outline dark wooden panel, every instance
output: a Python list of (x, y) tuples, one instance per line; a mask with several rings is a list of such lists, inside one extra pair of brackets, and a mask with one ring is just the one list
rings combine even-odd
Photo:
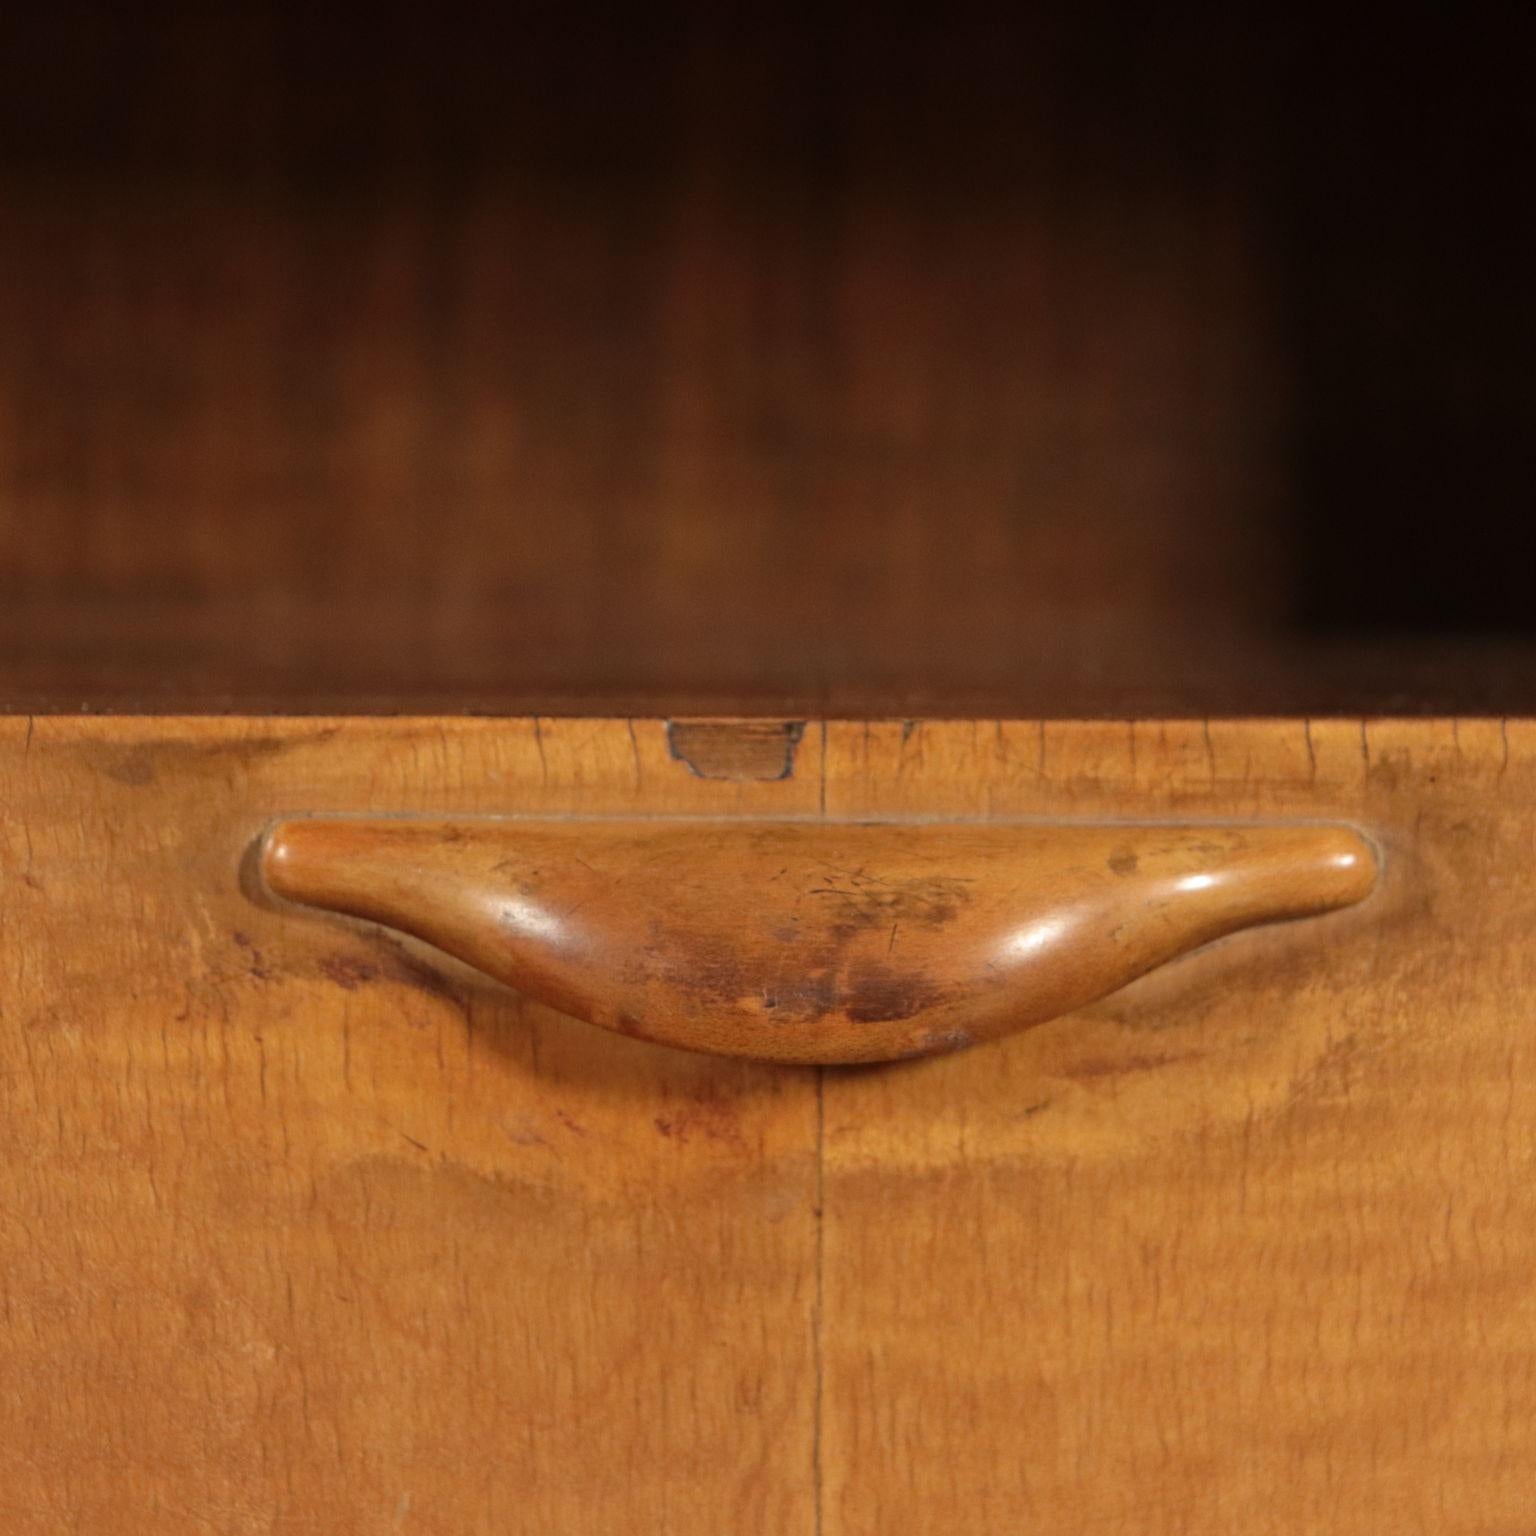
[[(1139, 33), (1099, 6), (900, 22), (873, 7), (721, 18), (705, 7), (577, 21), (536, 8), (501, 26), (417, 7), (291, 15), (273, 7), (116, 9), (76, 3), (9, 13), (0, 55), (0, 477), (0, 692), (12, 707), (613, 709), (1081, 713), (1518, 707), (1536, 700), (1531, 648), (1315, 648), (1285, 625), (1319, 557), (1297, 522), (1297, 407), (1290, 349), (1299, 300), (1288, 219), (1327, 246), (1332, 203), (1297, 205), (1287, 189), (1320, 150), (1291, 126), (1298, 38), (1173, 12)], [(1323, 560), (1332, 612), (1378, 551), (1353, 549), (1344, 528)], [(1309, 393), (1340, 431), (1373, 402), (1366, 368), (1351, 391)]]

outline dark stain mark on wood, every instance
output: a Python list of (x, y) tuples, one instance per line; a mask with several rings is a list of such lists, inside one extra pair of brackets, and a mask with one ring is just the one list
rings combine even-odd
[(381, 953), (382, 973), (390, 980), (403, 984), (429, 996), (445, 1000), (467, 1012), (468, 1002), (461, 989), (455, 986), (449, 978), (430, 965), (418, 960), (395, 943), (389, 943)]
[(380, 974), (376, 966), (348, 955), (340, 954), (323, 957), (318, 963), (320, 971), (332, 982), (348, 991), (353, 991), (377, 979)]
[(80, 760), (102, 775), (129, 788), (141, 788), (158, 782), (164, 774), (176, 777), (199, 772), (228, 773), (231, 764), (249, 763), (324, 741), (337, 734), (339, 727), (331, 726), (288, 735), (241, 740), (212, 740), (150, 739), (128, 748), (100, 742), (86, 742), (77, 749)]
[(697, 777), (716, 780), (773, 781), (792, 778), (797, 749), (804, 733), (805, 721), (713, 720), (676, 720), (667, 722), (666, 730), (669, 754)]
[[(854, 970), (849, 979), (844, 1011), (848, 1019), (857, 1023), (877, 1023), (911, 1018), (944, 1000), (946, 992), (928, 977), (866, 961)], [(949, 1048), (942, 1043), (927, 1048), (940, 1049)]]
[(157, 777), (155, 754), (149, 748), (98, 749), (82, 754), (105, 776), (124, 786), (138, 788), (154, 783)]
[(267, 963), (261, 951), (247, 934), (241, 931), (233, 931), (232, 936), (233, 942), (244, 953), (247, 973), (253, 980), (264, 983), (273, 979), (275, 973)]
[(1200, 1059), (1204, 1052), (1188, 1051), (1159, 1056), (1144, 1054), (1130, 1054), (1110, 1059), (1091, 1059), (1074, 1064), (1066, 1074), (1073, 1079), (1091, 1079), (1159, 1070)]
[(830, 918), (832, 937), (845, 940), (855, 932), (907, 921), (932, 929), (951, 923), (972, 900), (972, 880), (965, 877), (939, 877), (888, 879), (860, 870), (825, 870), (819, 883), (806, 889), (805, 895), (821, 903), (818, 915)]
[(670, 1107), (667, 1114), (653, 1118), (653, 1125), (661, 1136), (685, 1144), (696, 1138), (730, 1145), (745, 1151), (745, 1144), (737, 1106), (726, 1096), (718, 1091), (704, 1088), (689, 1095), (683, 1103)]
[(339, 951), (319, 958), (315, 963), (316, 970), (329, 982), (349, 992), (376, 985), (404, 986), (432, 997), (448, 1001), (463, 1012), (467, 1007), (467, 999), (447, 976), (416, 959), (382, 935), (379, 947), (371, 958)]

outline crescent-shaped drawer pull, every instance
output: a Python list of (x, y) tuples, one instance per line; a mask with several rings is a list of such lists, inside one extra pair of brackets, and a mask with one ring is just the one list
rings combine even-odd
[(1369, 894), (1378, 869), (1369, 843), (1354, 829), (1332, 825), (835, 824), (802, 822), (447, 820), (314, 818), (282, 821), (265, 836), (260, 862), (271, 891), (289, 900), (381, 923), (419, 938), (538, 1000), (597, 1025), (688, 1049), (775, 1061), (834, 1064), (888, 1060), (953, 1048), (1048, 1020), (1098, 999), (1158, 965), (1237, 929), (1344, 908)]

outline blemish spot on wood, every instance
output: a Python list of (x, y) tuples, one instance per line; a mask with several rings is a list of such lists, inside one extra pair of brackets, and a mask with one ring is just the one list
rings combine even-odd
[(246, 763), (283, 754), (298, 747), (320, 743), (335, 735), (339, 727), (333, 726), (314, 732), (238, 740), (191, 741), (171, 738), (149, 738), (127, 746), (103, 742), (86, 742), (77, 749), (80, 759), (95, 771), (127, 788), (142, 788), (160, 782), (162, 774), (176, 775), (226, 773), (231, 763)]
[(925, 1054), (939, 1054), (962, 1049), (972, 1044), (972, 1036), (965, 1029), (932, 1030), (925, 1033), (921, 1043)]
[(348, 955), (340, 954), (322, 958), (318, 964), (321, 971), (328, 979), (345, 990), (353, 991), (378, 979), (379, 973), (377, 967)]
[(676, 720), (666, 723), (668, 748), (673, 759), (684, 764), (695, 776), (707, 779), (743, 781), (777, 781), (793, 777), (796, 753), (805, 729), (804, 721), (714, 720)]
[[(844, 1007), (847, 1018), (856, 1023), (879, 1023), (909, 1018), (930, 1008), (943, 999), (945, 990), (926, 975), (908, 973), (892, 967), (866, 962), (852, 976)], [(948, 1035), (942, 1037), (930, 1031), (924, 1040), (925, 1048), (942, 1049), (953, 1048)]]
[(233, 942), (244, 954), (248, 973), (252, 979), (261, 982), (272, 980), (275, 973), (267, 964), (261, 952), (248, 935), (241, 931), (233, 931), (232, 936)]

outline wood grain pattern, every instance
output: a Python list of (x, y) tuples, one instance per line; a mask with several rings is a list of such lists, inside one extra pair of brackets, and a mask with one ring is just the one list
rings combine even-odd
[[(1097, 26), (1069, 11), (1026, 18), (1006, 53), (986, 18), (756, 14), (661, 8), (575, 28), (552, 12), (504, 20), (403, 9), (300, 17), (258, 2), (214, 27), (156, 6), (129, 21), (103, 6), (63, 0), (0, 22), (0, 181), (9, 225), (0, 264), (0, 707), (583, 712), (786, 711), (952, 709), (959, 694), (1050, 693), (1035, 709), (1069, 708), (1117, 665), (1143, 688), (1183, 687), (1225, 652), (1210, 637), (1274, 612), (1269, 517), (1280, 493), (1270, 305), (1247, 226), (1254, 170), (1238, 146), (1263, 131), (1259, 98), (1205, 94), (1195, 116), (1221, 125), (1198, 157), (1171, 143), (1109, 184), (1082, 176), (1080, 133), (1116, 107)], [(1206, 76), (1172, 46), (1155, 72), (1124, 56), (1125, 84), (1188, 112)], [(1163, 639), (1194, 618), (1199, 646)], [(1144, 145), (1150, 112), (1122, 104)], [(937, 48), (956, 73), (927, 76)]]
[[(1143, 27), (1083, 0), (900, 14), (890, 6), (608, 7), (600, 26), (574, 27), (557, 8), (498, 10), (236, 4), (213, 25), (189, 0), (53, 0), (0, 13), (0, 709), (280, 712), (892, 715), (1513, 711), (1536, 710), (1526, 363), (1536, 336), (1522, 201), (1525, 20), (1467, 29), (1398, 17), (1391, 55), (1287, 7), (1259, 28), (1207, 6), (1165, 6)], [(1321, 580), (1321, 617), (1368, 631), (1346, 639), (1287, 626)], [(1499, 641), (1424, 634), (1444, 598)]]
[(319, 804), (341, 811), (378, 798), (426, 813), (476, 813), (524, 800), (591, 810), (814, 811), (820, 737), (804, 744), (808, 776), (772, 785), (703, 782), (670, 759), (660, 725), (436, 722), (91, 722), (11, 719), (0, 726), (0, 1406), (0, 1527), (9, 1533), (400, 1533), (809, 1530), (812, 1521), (815, 1091), (809, 1076), (677, 1054), (593, 1031), (464, 975), (450, 977), (355, 927), (264, 911), (239, 885), (243, 855), (271, 816)]
[(1322, 914), (1364, 900), (1377, 878), (1374, 851), (1354, 828), (1309, 825), (834, 823), (585, 819), (433, 820), (310, 817), (280, 822), (266, 833), (257, 859), (268, 888), (285, 899), (386, 924), (421, 939), (542, 1002), (602, 1027), (671, 1046), (756, 1060), (842, 1065), (937, 1054), (1030, 1026), (1094, 1001), (1168, 960), (1249, 926)]
[(1104, 814), (1129, 800), (1157, 815), (1311, 814), (1359, 819), (1386, 844), (1385, 884), (1369, 906), (1334, 916), (1321, 955), (1294, 930), (1268, 930), (1204, 952), (1064, 1021), (921, 1067), (827, 1077), (824, 1149), (824, 1531), (902, 1536), (945, 1527), (1148, 1536), (1526, 1532), (1536, 1503), (1536, 1194), (1536, 1064), (1528, 1018), (1535, 985), (1536, 728), (1530, 722), (1328, 722), (924, 727), (903, 746), (896, 727), (833, 734), (828, 813), (926, 807), (932, 813)]
[[(668, 1531), (900, 1533), (952, 1529), (1167, 1536), (1328, 1532), (1524, 1533), (1536, 1497), (1535, 1068), (1526, 1017), (1535, 987), (1536, 724), (1520, 721), (828, 724), (807, 729), (788, 778), (702, 778), (673, 757), (657, 721), (15, 719), (0, 729), (0, 1521), (9, 1533)], [(525, 811), (572, 815), (1079, 817), (1328, 818), (1372, 826), (1388, 853), (1379, 895), (1329, 919), (1329, 943), (1287, 926), (1209, 948), (1055, 1024), (934, 1062), (823, 1073), (698, 1058), (593, 1031), (353, 924), (262, 907), (239, 882), (246, 850), (269, 819), (301, 811), (353, 813), (383, 804), (429, 817)]]

